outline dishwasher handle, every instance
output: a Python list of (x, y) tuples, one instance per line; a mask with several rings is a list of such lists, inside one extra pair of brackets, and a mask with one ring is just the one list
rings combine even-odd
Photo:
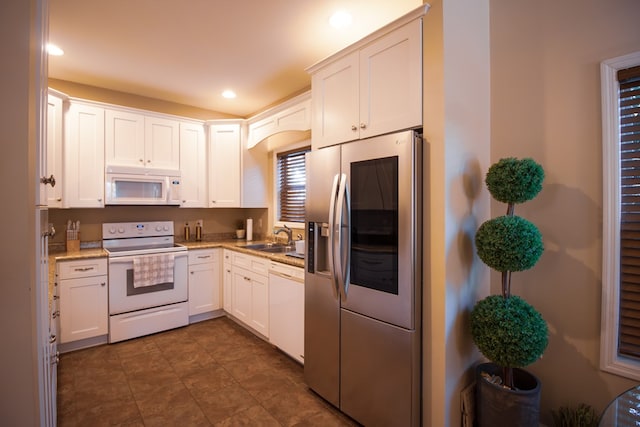
[(279, 263), (271, 262), (269, 270), (269, 274), (280, 277), (285, 279), (292, 280), (302, 283), (304, 282), (304, 269), (283, 265)]

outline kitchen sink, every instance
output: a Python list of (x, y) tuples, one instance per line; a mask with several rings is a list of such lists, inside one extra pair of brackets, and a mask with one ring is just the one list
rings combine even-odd
[(274, 253), (284, 253), (291, 252), (295, 251), (295, 245), (288, 245), (280, 243), (257, 243), (255, 244), (250, 244), (243, 247), (249, 249), (255, 250), (263, 252)]

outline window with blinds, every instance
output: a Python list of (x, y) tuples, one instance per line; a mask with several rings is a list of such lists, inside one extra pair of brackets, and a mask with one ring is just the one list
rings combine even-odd
[(277, 220), (281, 222), (291, 222), (304, 223), (305, 219), (306, 183), (305, 154), (311, 150), (309, 146), (298, 149), (277, 154), (277, 175), (276, 179), (278, 190), (278, 216)]
[(620, 284), (618, 351), (620, 355), (640, 359), (640, 66), (618, 70), (619, 94), (620, 169)]

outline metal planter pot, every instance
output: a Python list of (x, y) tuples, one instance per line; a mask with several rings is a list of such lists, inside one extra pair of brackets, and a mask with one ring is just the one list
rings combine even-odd
[(494, 375), (502, 375), (502, 368), (492, 363), (485, 363), (476, 366), (476, 414), (478, 427), (512, 426), (525, 427), (538, 427), (539, 423), (540, 403), (541, 384), (537, 377), (526, 371), (518, 368), (514, 368), (514, 383), (518, 390), (511, 390), (499, 385), (491, 383), (481, 376), (482, 371)]

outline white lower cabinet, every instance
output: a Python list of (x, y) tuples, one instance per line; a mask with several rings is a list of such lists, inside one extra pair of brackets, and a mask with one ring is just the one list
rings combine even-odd
[(221, 308), (220, 267), (220, 249), (214, 248), (210, 249), (190, 250), (188, 255), (189, 259), (189, 277), (188, 281), (189, 289), (189, 316), (215, 311)]
[(58, 278), (60, 319), (60, 335), (61, 343), (67, 343), (108, 334), (108, 297), (107, 274), (107, 258), (96, 258), (76, 261), (59, 261), (56, 266)]
[(223, 270), (222, 274), (223, 290), (223, 308), (226, 313), (232, 314), (232, 300), (232, 274), (231, 251), (223, 248)]
[(269, 337), (269, 310), (268, 269), (269, 261), (266, 259), (231, 251), (231, 291), (232, 305), (231, 314), (237, 319), (267, 338)]

